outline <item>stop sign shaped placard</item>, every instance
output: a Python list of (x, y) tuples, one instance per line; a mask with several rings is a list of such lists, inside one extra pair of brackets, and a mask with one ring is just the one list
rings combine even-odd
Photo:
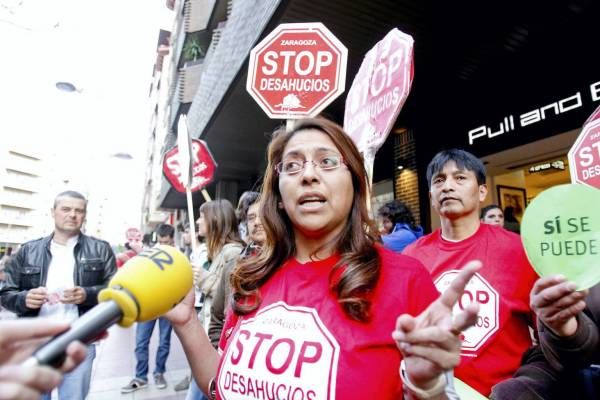
[(585, 125), (568, 154), (570, 167), (571, 179), (573, 183), (585, 184), (595, 188), (600, 189), (600, 119), (596, 119)]
[[(190, 188), (192, 192), (200, 190), (212, 182), (217, 165), (205, 142), (197, 139), (191, 139), (192, 173)], [(163, 160), (163, 173), (174, 188), (178, 191), (184, 193), (186, 192), (185, 184), (180, 163), (179, 148), (176, 146), (165, 153)]]
[(585, 126), (595, 120), (600, 118), (600, 106), (596, 108), (596, 109), (588, 118), (584, 123), (583, 126)]
[[(475, 302), (479, 304), (479, 310), (476, 323), (461, 334), (461, 355), (471, 355), (478, 350), (498, 331), (500, 323), (500, 310), (499, 305), (500, 298), (499, 294), (485, 278), (477, 272), (467, 284), (461, 296), (453, 308), (452, 313), (455, 315), (463, 310), (469, 304)], [(452, 282), (460, 272), (459, 270), (449, 270), (440, 275), (435, 281), (435, 285), (439, 292), (442, 293), (449, 288)]]
[(347, 49), (322, 23), (291, 23), (280, 25), (251, 50), (249, 62), (249, 68), (246, 89), (270, 118), (283, 119), (293, 119), (315, 116), (344, 91), (347, 59)]
[(394, 28), (366, 54), (359, 70), (347, 95), (344, 119), (344, 129), (350, 136), (361, 152), (374, 154), (385, 141), (409, 93), (413, 77), (413, 47), (414, 41), (412, 37)]

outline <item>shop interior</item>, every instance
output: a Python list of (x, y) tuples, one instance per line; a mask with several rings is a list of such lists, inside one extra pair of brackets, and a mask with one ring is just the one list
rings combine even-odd
[(569, 165), (567, 153), (581, 131), (577, 129), (568, 132), (484, 157), (483, 160), (486, 166), (488, 176), (487, 180), (489, 195), (484, 205), (491, 204), (499, 204), (503, 209), (508, 206), (512, 206), (515, 210), (515, 216), (520, 221), (527, 205), (540, 193), (546, 189), (557, 185), (571, 183)]

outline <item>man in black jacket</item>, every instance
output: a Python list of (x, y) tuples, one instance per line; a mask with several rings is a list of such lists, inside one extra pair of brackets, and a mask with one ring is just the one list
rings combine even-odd
[[(47, 317), (56, 320), (72, 321), (96, 305), (98, 292), (106, 286), (116, 271), (115, 257), (110, 246), (107, 242), (84, 235), (81, 230), (86, 214), (87, 199), (78, 192), (66, 191), (56, 197), (51, 211), (55, 224), (54, 232), (50, 236), (25, 243), (8, 264), (6, 270), (6, 282), (0, 291), (0, 297), (3, 305), (21, 317)], [(63, 383), (59, 386), (59, 399), (85, 399), (89, 390), (92, 366), (95, 355), (95, 347), (92, 343), (88, 348), (86, 360), (72, 372), (65, 375)], [(51, 399), (48, 394), (41, 398)]]

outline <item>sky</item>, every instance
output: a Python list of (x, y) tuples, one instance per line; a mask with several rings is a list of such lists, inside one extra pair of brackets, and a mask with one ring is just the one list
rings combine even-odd
[[(126, 220), (128, 225), (139, 226), (145, 162), (152, 108), (148, 97), (160, 28), (171, 30), (174, 15), (161, 0), (0, 0), (0, 35), (3, 45), (3, 53), (0, 65), (0, 143), (19, 143), (52, 163), (52, 169), (66, 175), (85, 191), (94, 190), (99, 200), (113, 204), (120, 209), (105, 209), (106, 219)], [(62, 92), (55, 87), (58, 81), (68, 81), (77, 87), (77, 92)], [(129, 162), (111, 157), (114, 153), (128, 153), (133, 157)]]

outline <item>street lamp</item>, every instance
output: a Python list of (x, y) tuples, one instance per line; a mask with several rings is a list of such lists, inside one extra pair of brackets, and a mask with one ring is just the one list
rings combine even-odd
[(60, 81), (55, 83), (56, 88), (61, 91), (68, 92), (81, 92), (81, 89), (77, 89), (75, 85), (70, 82), (62, 81)]
[(113, 158), (125, 160), (129, 160), (133, 159), (133, 156), (131, 154), (123, 152), (118, 152), (111, 155), (112, 159)]

